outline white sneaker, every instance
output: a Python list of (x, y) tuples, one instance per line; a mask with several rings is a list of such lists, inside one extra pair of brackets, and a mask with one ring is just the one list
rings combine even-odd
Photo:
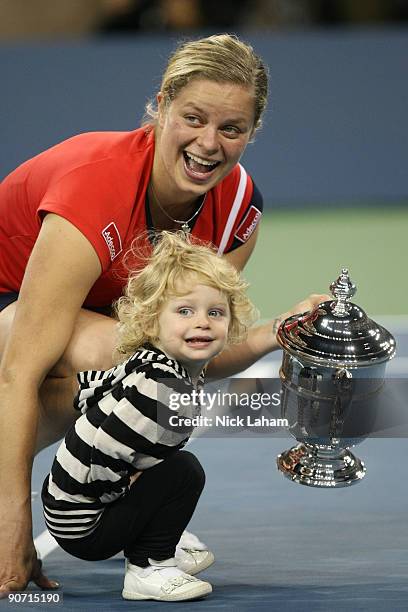
[(208, 550), (207, 545), (200, 540), (196, 535), (189, 531), (185, 530), (182, 534), (178, 544), (176, 548), (180, 548), (196, 550)]
[(214, 563), (215, 558), (212, 552), (208, 550), (208, 547), (194, 534), (185, 530), (182, 534), (179, 542), (176, 547), (175, 557), (177, 562), (177, 567), (186, 573), (194, 575), (207, 568)]
[(133, 600), (181, 601), (201, 598), (211, 593), (212, 589), (211, 585), (185, 573), (176, 566), (176, 560), (174, 558), (163, 561), (156, 561), (149, 559), (150, 566), (142, 568), (132, 564), (127, 561), (125, 566), (126, 570), (122, 595), (124, 599)]
[(177, 563), (177, 567), (184, 572), (190, 575), (194, 575), (206, 569), (214, 563), (215, 558), (212, 552), (208, 550), (202, 550), (186, 549), (177, 547), (176, 549), (175, 558)]

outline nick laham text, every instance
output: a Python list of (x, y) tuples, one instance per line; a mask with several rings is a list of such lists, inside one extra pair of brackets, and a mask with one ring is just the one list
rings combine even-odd
[(283, 418), (271, 418), (263, 416), (256, 417), (252, 415), (247, 415), (243, 417), (226, 415), (210, 417), (201, 415), (193, 418), (188, 418), (175, 415), (169, 418), (169, 423), (171, 427), (257, 427), (288, 427), (289, 425), (288, 420)]

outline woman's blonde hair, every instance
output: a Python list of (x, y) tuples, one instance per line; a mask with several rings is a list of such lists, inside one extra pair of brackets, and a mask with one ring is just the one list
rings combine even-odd
[(130, 355), (138, 348), (147, 342), (153, 342), (159, 335), (158, 317), (164, 304), (169, 297), (180, 295), (179, 283), (183, 283), (190, 287), (196, 282), (218, 289), (226, 296), (230, 311), (230, 319), (227, 342), (231, 344), (243, 341), (246, 337), (249, 328), (257, 317), (257, 312), (246, 294), (247, 284), (236, 270), (226, 259), (219, 257), (211, 247), (184, 233), (163, 231), (159, 235), (151, 256), (143, 269), (130, 275), (124, 294), (114, 305), (119, 321), (119, 340), (116, 352), (126, 357)]
[[(267, 104), (268, 88), (268, 71), (262, 60), (254, 51), (252, 46), (239, 40), (235, 35), (222, 34), (185, 42), (179, 45), (170, 57), (162, 79), (161, 88), (164, 106), (168, 106), (177, 96), (182, 88), (186, 86), (192, 79), (199, 78), (223, 83), (228, 82), (254, 88), (254, 131), (261, 126), (261, 118)], [(149, 101), (146, 106), (143, 125), (157, 123), (158, 111), (154, 102)]]

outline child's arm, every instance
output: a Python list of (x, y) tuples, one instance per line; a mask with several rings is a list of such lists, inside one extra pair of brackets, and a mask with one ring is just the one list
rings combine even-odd
[[(178, 372), (170, 363), (160, 363), (146, 364), (141, 368), (129, 373), (116, 388), (110, 399), (117, 404), (98, 430), (93, 441), (94, 446), (99, 452), (123, 461), (129, 464), (130, 482), (134, 482), (139, 477), (136, 473), (154, 466), (184, 446), (193, 429), (190, 425), (172, 426), (171, 419), (180, 411), (171, 405), (172, 396), (193, 391), (186, 378), (181, 378), (180, 367)], [(186, 416), (193, 416), (193, 407), (182, 405), (180, 409), (187, 412)], [(106, 402), (107, 395), (101, 401)]]

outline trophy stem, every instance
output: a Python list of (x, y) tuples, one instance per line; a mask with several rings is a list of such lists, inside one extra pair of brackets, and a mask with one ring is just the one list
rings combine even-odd
[(364, 463), (347, 448), (342, 448), (336, 445), (325, 445), (301, 443), (296, 446), (280, 454), (277, 458), (278, 469), (289, 479), (303, 485), (328, 488), (338, 488), (353, 485), (364, 477), (366, 470)]

